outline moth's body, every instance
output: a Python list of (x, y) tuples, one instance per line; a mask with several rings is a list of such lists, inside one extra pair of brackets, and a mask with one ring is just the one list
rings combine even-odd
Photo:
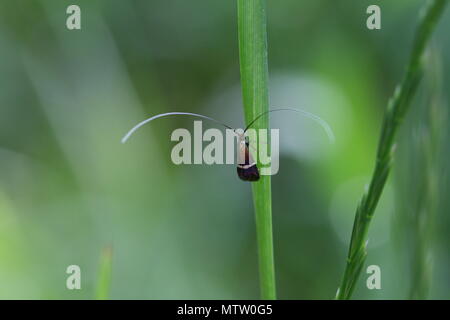
[(256, 163), (250, 153), (249, 148), (249, 142), (245, 140), (243, 136), (239, 136), (238, 148), (237, 157), (238, 162), (237, 165), (237, 173), (240, 179), (246, 181), (252, 181), (250, 182), (258, 181), (260, 177), (258, 168)]

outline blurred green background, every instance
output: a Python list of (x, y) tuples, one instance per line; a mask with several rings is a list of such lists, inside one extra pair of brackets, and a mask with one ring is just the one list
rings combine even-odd
[[(238, 128), (243, 124), (239, 71), (235, 1), (89, 0), (68, 1), (36, 0), (0, 0), (0, 298), (55, 299), (94, 299), (102, 248), (113, 247), (110, 299), (254, 299), (259, 297), (254, 216), (249, 184), (239, 180), (233, 165), (175, 166), (170, 159), (172, 129), (183, 127), (192, 130), (192, 118), (175, 117), (159, 120), (143, 128), (124, 146), (120, 138), (137, 122), (161, 112), (182, 111), (204, 113)], [(329, 122), (336, 136), (336, 143), (330, 146), (321, 128), (308, 119), (281, 113), (271, 116), (272, 127), (280, 129), (281, 154), (279, 174), (272, 178), (275, 263), (278, 296), (282, 299), (332, 299), (342, 276), (356, 205), (371, 174), (382, 113), (406, 65), (418, 14), (425, 0), (370, 1), (285, 0), (268, 2), (268, 34), (271, 107), (297, 107), (316, 113)], [(429, 72), (400, 133), (397, 158), (371, 227), (367, 264), (380, 265), (382, 273), (382, 290), (368, 290), (365, 285), (367, 277), (364, 270), (353, 298), (372, 299), (402, 299), (410, 297), (418, 281), (415, 269), (431, 275), (425, 279), (430, 298), (450, 299), (450, 226), (448, 190), (448, 113), (450, 61), (450, 12), (446, 12), (433, 39), (434, 72)], [(82, 9), (82, 31), (66, 30), (66, 8), (75, 1)], [(382, 10), (382, 30), (371, 31), (366, 28), (366, 7), (378, 3)], [(431, 167), (419, 160), (430, 152), (420, 143), (428, 136), (420, 128), (436, 128), (438, 138), (431, 139), (436, 148)], [(66, 290), (66, 268), (73, 263), (81, 267), (82, 290)], [(428, 120), (431, 99), (439, 121)], [(434, 177), (432, 190), (420, 188), (430, 176)], [(430, 222), (432, 232), (421, 230), (422, 220)]]

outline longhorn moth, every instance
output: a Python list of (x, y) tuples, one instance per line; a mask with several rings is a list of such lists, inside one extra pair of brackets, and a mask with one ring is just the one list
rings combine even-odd
[(328, 123), (319, 117), (311, 113), (301, 110), (290, 108), (280, 108), (269, 110), (260, 114), (249, 123), (242, 133), (237, 132), (235, 129), (213, 118), (201, 114), (186, 112), (171, 112), (159, 114), (149, 118), (139, 123), (127, 132), (127, 134), (122, 138), (121, 142), (124, 143), (129, 139), (134, 132), (144, 125), (159, 118), (175, 115), (184, 115), (197, 117), (209, 120), (221, 125), (228, 129), (231, 129), (236, 135), (238, 139), (237, 150), (237, 157), (238, 161), (237, 168), (237, 173), (240, 179), (246, 181), (254, 182), (260, 180), (260, 175), (258, 167), (249, 150), (250, 146), (248, 138), (245, 134), (256, 122), (256, 121), (272, 112), (285, 111), (290, 111), (297, 112), (317, 122), (325, 131), (330, 141), (334, 142), (334, 135)]

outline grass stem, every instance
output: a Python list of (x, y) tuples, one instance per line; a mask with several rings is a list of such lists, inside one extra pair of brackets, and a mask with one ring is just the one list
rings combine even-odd
[[(245, 119), (247, 124), (260, 114), (269, 110), (268, 82), (267, 42), (266, 19), (266, 0), (238, 0), (238, 27), (241, 81)], [(253, 198), (255, 211), (259, 266), (261, 299), (276, 299), (272, 225), (271, 190), (271, 181), (270, 176), (261, 176), (260, 181), (252, 183)], [(264, 117), (254, 125), (254, 129), (267, 129), (269, 125), (268, 117)]]
[(409, 108), (412, 99), (422, 77), (422, 56), (435, 27), (449, 0), (431, 0), (427, 5), (418, 27), (409, 62), (403, 79), (396, 89), (388, 104), (383, 121), (378, 147), (375, 167), (369, 187), (361, 199), (356, 212), (348, 254), (346, 267), (341, 284), (336, 295), (336, 299), (350, 299), (364, 264), (367, 254), (368, 231), (379, 199), (389, 174), (395, 149), (395, 136), (402, 121)]
[(98, 276), (96, 292), (96, 296), (95, 296), (97, 300), (105, 300), (109, 298), (110, 292), (111, 281), (112, 271), (112, 246), (108, 246), (102, 249), (100, 258)]
[(427, 57), (426, 71), (428, 83), (429, 101), (428, 108), (424, 110), (424, 114), (419, 114), (420, 123), (415, 129), (412, 141), (411, 151), (414, 155), (414, 160), (407, 178), (409, 186), (409, 197), (413, 196), (415, 208), (404, 213), (411, 221), (411, 227), (409, 241), (412, 258), (412, 264), (411, 285), (409, 298), (423, 300), (428, 298), (431, 288), (433, 265), (433, 254), (435, 242), (435, 218), (439, 208), (439, 190), (442, 186), (442, 177), (441, 173), (444, 167), (442, 157), (445, 146), (445, 133), (447, 115), (442, 95), (442, 66), (439, 54), (433, 50)]

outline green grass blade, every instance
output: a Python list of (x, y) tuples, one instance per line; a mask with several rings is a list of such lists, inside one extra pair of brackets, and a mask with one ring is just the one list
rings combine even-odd
[(375, 167), (369, 187), (363, 196), (358, 206), (355, 217), (347, 261), (346, 267), (341, 284), (336, 295), (336, 299), (350, 299), (364, 264), (367, 254), (366, 247), (369, 227), (377, 204), (389, 174), (395, 148), (395, 139), (396, 133), (407, 111), (422, 76), (422, 56), (435, 27), (449, 0), (432, 0), (427, 5), (418, 27), (409, 62), (405, 76), (389, 102), (383, 121), (376, 159)]
[(408, 172), (406, 183), (411, 186), (407, 195), (413, 199), (416, 207), (403, 213), (410, 221), (410, 237), (408, 238), (412, 261), (411, 286), (408, 298), (424, 300), (428, 298), (431, 286), (433, 269), (433, 255), (436, 231), (435, 220), (439, 207), (439, 190), (442, 186), (442, 177), (441, 173), (444, 168), (444, 164), (441, 157), (445, 148), (445, 134), (447, 114), (442, 94), (442, 66), (439, 54), (435, 51), (427, 57), (426, 69), (428, 84), (429, 102), (424, 114), (419, 114), (420, 122), (411, 138), (412, 142), (410, 148), (415, 158)]
[[(267, 35), (266, 26), (266, 0), (238, 0), (238, 26), (241, 80), (244, 110), (245, 119), (247, 124), (258, 115), (269, 110), (268, 89)], [(255, 210), (259, 264), (261, 299), (276, 299), (272, 228), (271, 183), (270, 176), (261, 176), (260, 180), (252, 184), (253, 199)], [(268, 117), (263, 117), (253, 125), (255, 129), (268, 128), (269, 124)]]
[(96, 296), (95, 296), (97, 300), (105, 300), (109, 298), (110, 288), (111, 284), (112, 268), (112, 247), (108, 246), (103, 249), (100, 258), (98, 278), (96, 292)]

